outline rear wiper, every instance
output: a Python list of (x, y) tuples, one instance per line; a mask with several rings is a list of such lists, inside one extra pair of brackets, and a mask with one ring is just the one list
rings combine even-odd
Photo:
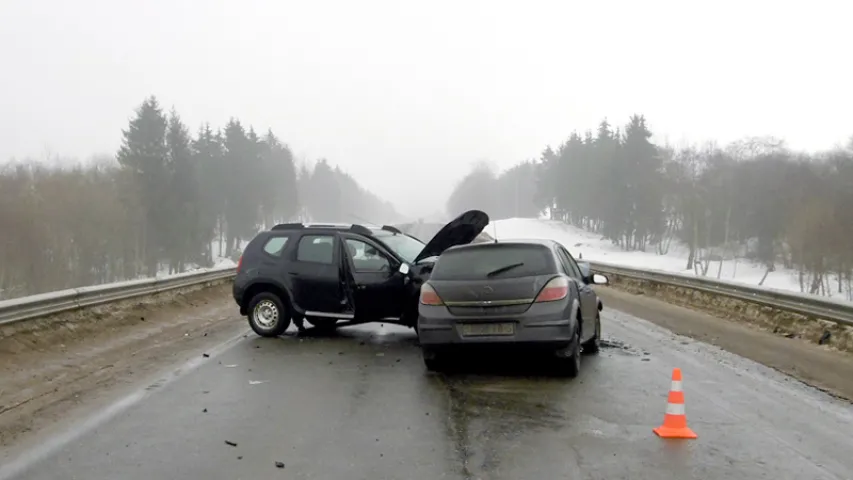
[(523, 261), (518, 263), (511, 264), (501, 267), (490, 272), (486, 274), (487, 277), (491, 277), (496, 275), (524, 265)]

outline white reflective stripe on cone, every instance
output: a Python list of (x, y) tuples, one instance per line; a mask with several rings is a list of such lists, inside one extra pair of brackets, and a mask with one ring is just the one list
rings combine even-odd
[(665, 413), (668, 415), (685, 415), (685, 404), (678, 404), (668, 403), (666, 409)]
[(682, 388), (682, 381), (672, 381), (671, 386), (671, 391), (683, 391)]

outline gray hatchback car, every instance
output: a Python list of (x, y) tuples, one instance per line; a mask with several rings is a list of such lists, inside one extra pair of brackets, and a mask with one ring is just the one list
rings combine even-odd
[(578, 264), (564, 246), (553, 240), (525, 240), (463, 245), (447, 249), (437, 262), (429, 279), (421, 288), (418, 315), (419, 340), (427, 369), (439, 371), (446, 367), (446, 352), (474, 347), (515, 345), (549, 350), (554, 353), (562, 374), (573, 377), (579, 374), (581, 353), (595, 353), (599, 350), (601, 334), (600, 314), (603, 304), (591, 286), (595, 284), (607, 284), (609, 279), (599, 274), (590, 274), (588, 264)]

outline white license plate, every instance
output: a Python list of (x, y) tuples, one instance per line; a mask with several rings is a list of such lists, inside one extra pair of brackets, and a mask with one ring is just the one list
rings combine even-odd
[(483, 323), (481, 324), (462, 324), (460, 327), (462, 336), (486, 336), (509, 335), (513, 335), (515, 332), (515, 323)]

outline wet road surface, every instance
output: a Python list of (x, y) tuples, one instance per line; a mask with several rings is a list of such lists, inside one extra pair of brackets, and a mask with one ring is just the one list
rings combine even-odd
[[(629, 315), (611, 310), (602, 319), (607, 346), (598, 357), (585, 357), (580, 378), (573, 380), (536, 376), (536, 365), (520, 368), (471, 364), (466, 372), (449, 376), (425, 373), (412, 330), (376, 325), (343, 329), (337, 337), (264, 339), (251, 335), (200, 361), (200, 366), (168, 383), (149, 385), (130, 407), (62, 446), (13, 478), (48, 480), (88, 479), (350, 479), (667, 479), (840, 479), (853, 477), (853, 410), (850, 406), (765, 367), (710, 346), (681, 337)], [(662, 422), (673, 366), (683, 370), (688, 422), (700, 437), (692, 441), (664, 441), (650, 431)]]

